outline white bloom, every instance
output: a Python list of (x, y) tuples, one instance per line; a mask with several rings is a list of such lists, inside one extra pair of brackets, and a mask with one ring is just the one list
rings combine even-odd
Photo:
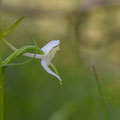
[[(51, 65), (52, 68), (57, 72), (55, 68), (52, 64), (51, 61), (54, 57), (56, 53), (59, 49), (59, 46), (57, 46), (61, 43), (60, 42), (59, 40), (53, 40), (49, 42), (47, 43), (49, 44), (47, 44), (40, 49), (45, 53), (44, 55), (40, 54), (36, 54), (35, 59), (36, 58), (39, 59), (41, 59), (41, 64), (46, 71), (50, 74), (54, 75), (55, 76), (61, 81), (63, 80), (58, 76), (58, 74), (53, 72), (48, 66)], [(24, 53), (24, 56), (33, 57), (35, 54), (33, 53)]]

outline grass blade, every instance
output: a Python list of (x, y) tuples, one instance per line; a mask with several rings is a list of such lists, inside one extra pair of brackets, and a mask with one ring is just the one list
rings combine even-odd
[(104, 114), (105, 120), (111, 120), (111, 118), (106, 104), (106, 99), (103, 93), (99, 80), (96, 70), (93, 64), (92, 67), (92, 68), (95, 75), (95, 78), (96, 80), (99, 93), (99, 97), (102, 107)]
[(12, 32), (21, 22), (25, 17), (26, 16), (23, 16), (17, 20), (14, 24), (12, 24), (4, 34), (5, 36)]

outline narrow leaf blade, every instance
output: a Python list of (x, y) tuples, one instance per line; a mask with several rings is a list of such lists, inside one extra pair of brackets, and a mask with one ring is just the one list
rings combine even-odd
[(36, 50), (36, 46), (25, 46), (23, 47), (19, 49), (18, 49), (8, 57), (2, 62), (2, 66), (5, 66), (10, 63), (18, 57), (26, 52), (30, 51), (31, 50)]
[[(36, 43), (36, 48), (35, 53), (33, 57), (21, 63), (11, 63), (3, 66), (8, 67), (14, 67), (18, 66), (31, 62), (35, 57), (38, 51), (38, 47), (36, 42), (35, 45)], [(23, 52), (24, 54), (24, 51)]]
[(99, 94), (99, 98), (101, 103), (104, 114), (105, 120), (111, 120), (111, 117), (107, 107), (106, 100), (101, 87), (97, 73), (95, 68), (93, 64), (92, 67), (92, 68), (95, 75), (95, 77), (97, 84)]
[(0, 39), (3, 39), (4, 37), (4, 35), (1, 29), (0, 30)]
[(4, 34), (5, 36), (12, 32), (21, 22), (25, 17), (26, 16), (22, 16), (22, 17), (18, 19), (15, 23), (12, 24)]

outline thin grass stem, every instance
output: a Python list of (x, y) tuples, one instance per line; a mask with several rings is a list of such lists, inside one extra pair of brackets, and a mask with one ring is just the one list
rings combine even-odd
[(111, 118), (106, 104), (106, 99), (103, 93), (99, 80), (96, 70), (93, 64), (92, 67), (95, 77), (98, 89), (99, 95), (99, 97), (101, 104), (104, 114), (105, 120), (111, 120)]

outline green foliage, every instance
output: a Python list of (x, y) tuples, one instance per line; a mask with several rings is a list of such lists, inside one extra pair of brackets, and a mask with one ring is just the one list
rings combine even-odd
[(106, 120), (111, 120), (111, 118), (106, 104), (106, 99), (103, 93), (101, 86), (99, 82), (98, 76), (96, 71), (94, 65), (92, 66), (95, 76), (96, 80), (99, 93), (99, 97), (102, 107), (104, 114)]
[(8, 66), (6, 65), (10, 63), (21, 55), (25, 53), (26, 52), (33, 50), (36, 50), (36, 46), (25, 46), (23, 47), (19, 49), (18, 49), (7, 58), (2, 62), (2, 66)]
[[(38, 53), (43, 54), (45, 53), (41, 50), (41, 49), (37, 47), (37, 44), (34, 40), (34, 42), (36, 46), (29, 46), (31, 45), (25, 46), (23, 47), (18, 49), (16, 48), (10, 43), (5, 39), (5, 35), (6, 36), (14, 30), (20, 23), (24, 18), (24, 16), (22, 17), (16, 21), (13, 25), (12, 24), (4, 34), (0, 28), (0, 39), (2, 39), (6, 44), (7, 46), (8, 44), (8, 48), (9, 47), (16, 52), (13, 53), (7, 58), (2, 62), (1, 67), (6, 66), (14, 66), (24, 64), (32, 60), (32, 58), (22, 63), (16, 64), (8, 64), (10, 63), (21, 55), (22, 55), (26, 52), (33, 50), (37, 50)], [(36, 54), (32, 57), (34, 58)]]
[(20, 18), (8, 28), (6, 32), (3, 33), (1, 27), (0, 30), (0, 37), (3, 38), (7, 35), (11, 33), (22, 21), (24, 18), (24, 16), (23, 16)]
[(5, 36), (11, 33), (22, 21), (25, 17), (26, 16), (23, 16), (20, 18), (8, 28), (6, 32), (4, 32), (4, 34)]

